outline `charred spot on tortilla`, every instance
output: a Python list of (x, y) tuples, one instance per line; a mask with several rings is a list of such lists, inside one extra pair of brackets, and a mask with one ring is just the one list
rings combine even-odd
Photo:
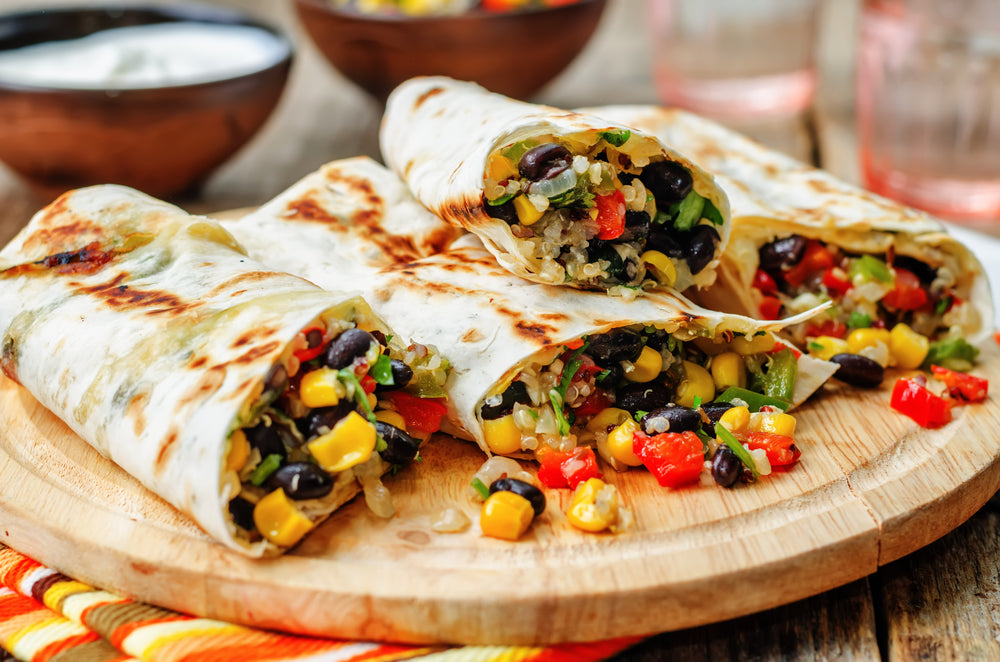
[(204, 356), (200, 356), (195, 358), (190, 362), (188, 367), (192, 369), (198, 369), (208, 364), (208, 357)]
[(522, 320), (515, 323), (515, 328), (523, 335), (534, 340), (540, 340), (547, 343), (555, 342), (550, 339), (554, 336), (556, 329), (550, 326), (538, 323), (534, 323)]
[(143, 414), (150, 396), (146, 393), (140, 392), (132, 397), (129, 401), (126, 407), (126, 415), (133, 419), (133, 431), (136, 437), (141, 436), (146, 426), (146, 420)]
[(197, 302), (186, 302), (171, 293), (159, 290), (142, 290), (128, 286), (127, 282), (131, 275), (124, 273), (119, 273), (110, 282), (89, 286), (84, 286), (77, 289), (80, 293), (90, 295), (103, 300), (106, 305), (118, 309), (133, 309), (140, 310), (148, 314), (160, 314), (167, 313), (180, 314), (203, 305)]
[(429, 99), (444, 92), (444, 88), (440, 87), (432, 87), (421, 95), (416, 99), (413, 108), (417, 109), (425, 103)]
[(460, 336), (459, 341), (467, 343), (473, 343), (481, 341), (486, 337), (479, 328), (470, 328)]
[(263, 357), (275, 353), (281, 349), (281, 343), (274, 341), (269, 343), (252, 348), (240, 356), (229, 362), (234, 364), (239, 363), (251, 364)]
[(95, 241), (80, 249), (52, 254), (35, 263), (47, 268), (53, 269), (60, 273), (91, 273), (101, 268), (115, 257), (115, 251), (102, 250), (99, 243)]
[(176, 446), (179, 436), (179, 432), (175, 429), (171, 429), (163, 441), (160, 447), (154, 462), (154, 474), (161, 475), (168, 461)]
[(327, 225), (332, 229), (341, 230), (345, 230), (339, 219), (335, 216), (328, 213), (323, 204), (316, 201), (310, 198), (301, 198), (290, 203), (287, 208), (292, 218), (297, 220), (317, 222)]

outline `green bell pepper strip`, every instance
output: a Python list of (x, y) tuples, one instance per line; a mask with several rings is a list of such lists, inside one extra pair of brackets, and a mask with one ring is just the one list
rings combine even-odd
[(706, 203), (706, 199), (692, 190), (679, 204), (677, 216), (674, 220), (674, 227), (678, 230), (685, 231), (689, 230), (695, 226), (701, 218)]
[(750, 454), (728, 429), (720, 423), (715, 423), (715, 430), (717, 438), (722, 440), (736, 455), (740, 460), (751, 472), (755, 480), (759, 478), (760, 474), (755, 462)]
[(281, 465), (283, 459), (280, 454), (270, 454), (260, 462), (250, 475), (249, 480), (254, 486), (261, 486)]
[(859, 258), (851, 261), (848, 272), (849, 278), (853, 281), (857, 276), (861, 276), (863, 281), (868, 282), (875, 280), (886, 283), (894, 283), (894, 277), (887, 264), (882, 260), (871, 255), (863, 255)]
[(747, 403), (749, 409), (754, 412), (759, 411), (764, 406), (773, 406), (785, 411), (791, 406), (791, 402), (782, 400), (736, 386), (732, 386), (723, 391), (714, 401), (717, 402), (731, 402), (737, 398)]
[(932, 365), (938, 365), (955, 371), (966, 372), (971, 369), (979, 353), (979, 349), (972, 345), (962, 338), (951, 338), (936, 341), (931, 343), (923, 365), (925, 369)]
[(786, 348), (772, 355), (772, 362), (764, 376), (764, 394), (770, 397), (789, 402), (793, 399), (795, 384), (797, 376), (797, 360), (794, 354), (790, 349)]

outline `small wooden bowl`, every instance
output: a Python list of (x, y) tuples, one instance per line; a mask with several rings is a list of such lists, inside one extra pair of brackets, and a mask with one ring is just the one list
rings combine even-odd
[(474, 10), (455, 16), (404, 17), (369, 14), (338, 8), (327, 0), (296, 0), (295, 4), (300, 21), (312, 40), (336, 70), (383, 102), (399, 83), (418, 75), (443, 75), (476, 82), (491, 90), (516, 98), (527, 99), (562, 72), (583, 49), (595, 31), (607, 0), (585, 0), (558, 7), (503, 13)]
[(285, 87), (294, 51), (289, 40), (275, 29), (252, 20), (244, 14), (208, 6), (186, 5), (179, 7), (121, 7), (36, 10), (0, 16), (0, 51), (61, 39), (78, 38), (102, 29), (178, 21), (261, 27), (276, 36), (286, 53), (277, 63), (255, 72), (218, 81), (153, 88), (114, 89), (71, 89), (15, 84), (0, 80), (0, 159), (25, 179), (43, 198), (51, 198), (70, 188), (103, 183), (125, 184), (157, 197), (174, 198), (194, 193), (213, 171), (249, 141), (273, 111)]

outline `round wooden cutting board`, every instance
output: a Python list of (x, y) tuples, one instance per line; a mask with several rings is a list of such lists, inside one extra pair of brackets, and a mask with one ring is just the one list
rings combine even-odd
[[(478, 507), (467, 495), (470, 477), (485, 458), (473, 444), (437, 437), (422, 449), (423, 461), (387, 479), (398, 513), (387, 521), (371, 515), (360, 497), (344, 507), (283, 558), (265, 561), (247, 560), (209, 541), (198, 528), (86, 445), (17, 385), (0, 381), (0, 410), (6, 425), (0, 435), (0, 541), (78, 579), (145, 601), (188, 613), (293, 632), (340, 637), (409, 642), (536, 644), (647, 634), (723, 620), (804, 598), (868, 575), (879, 567), (927, 544), (964, 522), (1000, 487), (1000, 412), (995, 399), (955, 410), (955, 420), (940, 430), (925, 430), (888, 407), (892, 378), (880, 390), (868, 391), (831, 386), (798, 411), (797, 445), (804, 451), (797, 467), (731, 491), (708, 483), (678, 490), (662, 489), (646, 471), (605, 472), (637, 515), (635, 528), (622, 535), (580, 533), (568, 525), (564, 516), (569, 490), (548, 490), (548, 509), (517, 544), (482, 537), (476, 522)], [(474, 522), (464, 533), (440, 534), (430, 528), (436, 513), (448, 506), (461, 508)], [(992, 342), (983, 352), (978, 374), (997, 374), (1000, 352)]]

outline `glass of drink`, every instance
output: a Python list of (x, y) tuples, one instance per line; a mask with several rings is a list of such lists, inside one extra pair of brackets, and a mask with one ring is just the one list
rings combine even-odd
[(820, 0), (647, 0), (647, 11), (653, 39), (653, 72), (659, 94), (665, 103), (717, 118), (751, 119), (793, 115), (810, 106), (816, 90), (815, 46)]
[(996, 0), (863, 0), (857, 70), (857, 122), (863, 183), (871, 190), (951, 220), (974, 222), (1000, 221), (1000, 2)]

